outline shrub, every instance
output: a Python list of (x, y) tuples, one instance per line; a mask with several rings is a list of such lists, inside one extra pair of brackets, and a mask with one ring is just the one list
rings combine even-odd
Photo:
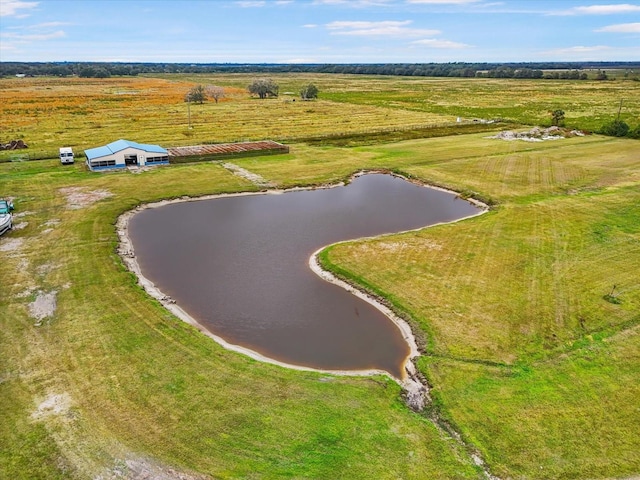
[(606, 124), (600, 129), (599, 133), (610, 136), (619, 137), (624, 137), (628, 134), (630, 129), (629, 125), (625, 122), (621, 120), (615, 120), (610, 123)]

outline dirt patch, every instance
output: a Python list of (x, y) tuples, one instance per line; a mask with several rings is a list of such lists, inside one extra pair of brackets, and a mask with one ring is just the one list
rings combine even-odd
[(18, 263), (18, 270), (21, 271), (26, 271), (29, 267), (29, 261), (25, 258), (23, 257), (22, 259), (21, 257)]
[(25, 290), (17, 294), (16, 293), (16, 298), (25, 298), (31, 296), (34, 292), (36, 290), (35, 287), (30, 287)]
[(40, 225), (40, 227), (54, 227), (60, 224), (62, 222), (58, 219), (51, 219)]
[(22, 247), (24, 243), (24, 239), (20, 238), (11, 238), (0, 242), (0, 251), (4, 252), (8, 252), (19, 251)]
[(186, 473), (160, 463), (154, 460), (143, 458), (129, 458), (129, 459), (117, 461), (115, 466), (105, 473), (95, 477), (94, 480), (113, 480), (117, 479), (138, 480), (207, 480), (211, 477), (199, 474)]
[(26, 216), (31, 215), (35, 212), (28, 211), (24, 211), (24, 212), (13, 213), (13, 217), (16, 218), (20, 218)]
[(49, 264), (44, 264), (37, 267), (36, 268), (36, 272), (40, 275), (42, 276), (47, 274), (54, 270), (54, 269), (59, 268), (59, 265)]
[(36, 410), (32, 413), (32, 417), (38, 419), (54, 415), (57, 416), (67, 415), (71, 406), (71, 398), (68, 393), (63, 393), (61, 394), (50, 394), (39, 404)]
[(27, 227), (29, 223), (27, 222), (19, 222), (21, 223), (14, 224), (13, 227), (14, 230), (21, 230)]
[(59, 189), (59, 192), (66, 197), (67, 203), (67, 208), (73, 210), (85, 208), (100, 200), (113, 196), (111, 192), (104, 190), (85, 191), (87, 190), (82, 187), (68, 187)]
[(524, 132), (508, 131), (503, 131), (494, 136), (485, 137), (491, 139), (497, 139), (509, 141), (513, 141), (518, 140), (532, 142), (539, 142), (552, 140), (556, 140), (578, 136), (585, 136), (583, 132), (576, 130), (568, 130), (555, 126), (543, 129), (538, 127), (531, 128), (533, 129)]
[(149, 167), (132, 166), (128, 166), (127, 169), (130, 173), (135, 174), (140, 174), (144, 172), (150, 171), (151, 168)]
[(36, 326), (40, 326), (44, 319), (52, 317), (55, 312), (57, 304), (57, 291), (53, 291), (48, 293), (38, 292), (35, 300), (29, 304), (29, 312), (31, 317), (37, 320)]

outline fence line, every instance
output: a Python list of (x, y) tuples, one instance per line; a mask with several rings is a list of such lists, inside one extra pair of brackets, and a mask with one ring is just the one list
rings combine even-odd
[(279, 137), (279, 141), (306, 140), (336, 139), (369, 135), (413, 131), (425, 131), (452, 128), (473, 126), (477, 125), (496, 126), (508, 123), (514, 123), (510, 120), (502, 118), (490, 120), (467, 120), (459, 122), (455, 122), (405, 125), (386, 127), (372, 127), (346, 132), (321, 134), (305, 136), (285, 136)]

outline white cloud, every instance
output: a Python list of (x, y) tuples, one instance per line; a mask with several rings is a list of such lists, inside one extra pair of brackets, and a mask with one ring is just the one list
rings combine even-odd
[(586, 54), (607, 51), (612, 47), (606, 46), (599, 45), (601, 46), (578, 46), (556, 49), (543, 52), (544, 54), (555, 55)]
[(405, 37), (413, 37), (437, 35), (441, 32), (437, 30), (419, 29), (406, 28), (412, 21), (408, 20), (406, 21), (382, 21), (378, 22), (358, 21), (338, 21), (332, 22), (326, 25), (327, 29), (331, 30), (332, 34), (339, 35), (362, 36), (382, 36)]
[(235, 2), (239, 7), (244, 8), (264, 7), (267, 3), (263, 0), (247, 0), (243, 1), (239, 1)]
[(624, 4), (613, 4), (611, 5), (598, 5), (575, 7), (574, 9), (577, 13), (588, 14), (604, 15), (611, 14), (619, 14), (636, 12), (640, 12), (640, 5)]
[(612, 4), (608, 5), (602, 5), (580, 6), (567, 10), (558, 12), (553, 12), (552, 15), (601, 15), (622, 14), (640, 12), (640, 5), (626, 4)]
[(533, 53), (536, 57), (545, 59), (549, 61), (613, 61), (617, 60), (624, 61), (635, 58), (640, 58), (640, 47), (636, 46), (610, 46), (598, 45), (596, 46), (580, 46), (563, 48), (547, 51), (540, 51)]
[(306, 24), (302, 26), (305, 28), (316, 28), (319, 26), (316, 24)]
[(296, 64), (303, 64), (318, 63), (318, 60), (314, 58), (288, 58), (290, 59), (286, 59), (279, 62), (277, 63)]
[(28, 2), (17, 0), (2, 0), (0, 3), (0, 17), (9, 16), (26, 16), (18, 12), (21, 10), (32, 9), (38, 6), (39, 2)]
[(640, 23), (629, 23), (625, 24), (618, 24), (606, 26), (595, 30), (597, 32), (622, 33), (640, 33)]
[(337, 5), (360, 8), (360, 7), (377, 6), (388, 6), (393, 0), (314, 0), (312, 4), (319, 5)]
[(407, 3), (414, 4), (434, 4), (441, 5), (450, 4), (457, 5), (475, 3), (480, 0), (407, 0)]
[(10, 39), (14, 41), (21, 42), (39, 41), (65, 37), (66, 35), (64, 31), (60, 30), (58, 31), (49, 33), (41, 34), (29, 34), (5, 33), (0, 34), (0, 37)]
[(466, 48), (472, 46), (463, 43), (455, 42), (447, 40), (433, 39), (423, 39), (417, 41), (411, 42), (412, 44), (426, 46), (431, 48), (446, 49), (457, 49)]
[(32, 25), (23, 27), (15, 27), (13, 28), (28, 29), (32, 30), (35, 29), (48, 29), (50, 28), (63, 26), (72, 25), (70, 22), (48, 22), (44, 23), (36, 24)]

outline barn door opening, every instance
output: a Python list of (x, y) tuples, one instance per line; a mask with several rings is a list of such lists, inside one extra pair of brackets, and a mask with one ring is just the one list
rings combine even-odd
[(130, 155), (125, 155), (124, 160), (125, 158), (125, 164), (128, 165), (138, 165), (138, 156), (135, 154), (128, 154)]

